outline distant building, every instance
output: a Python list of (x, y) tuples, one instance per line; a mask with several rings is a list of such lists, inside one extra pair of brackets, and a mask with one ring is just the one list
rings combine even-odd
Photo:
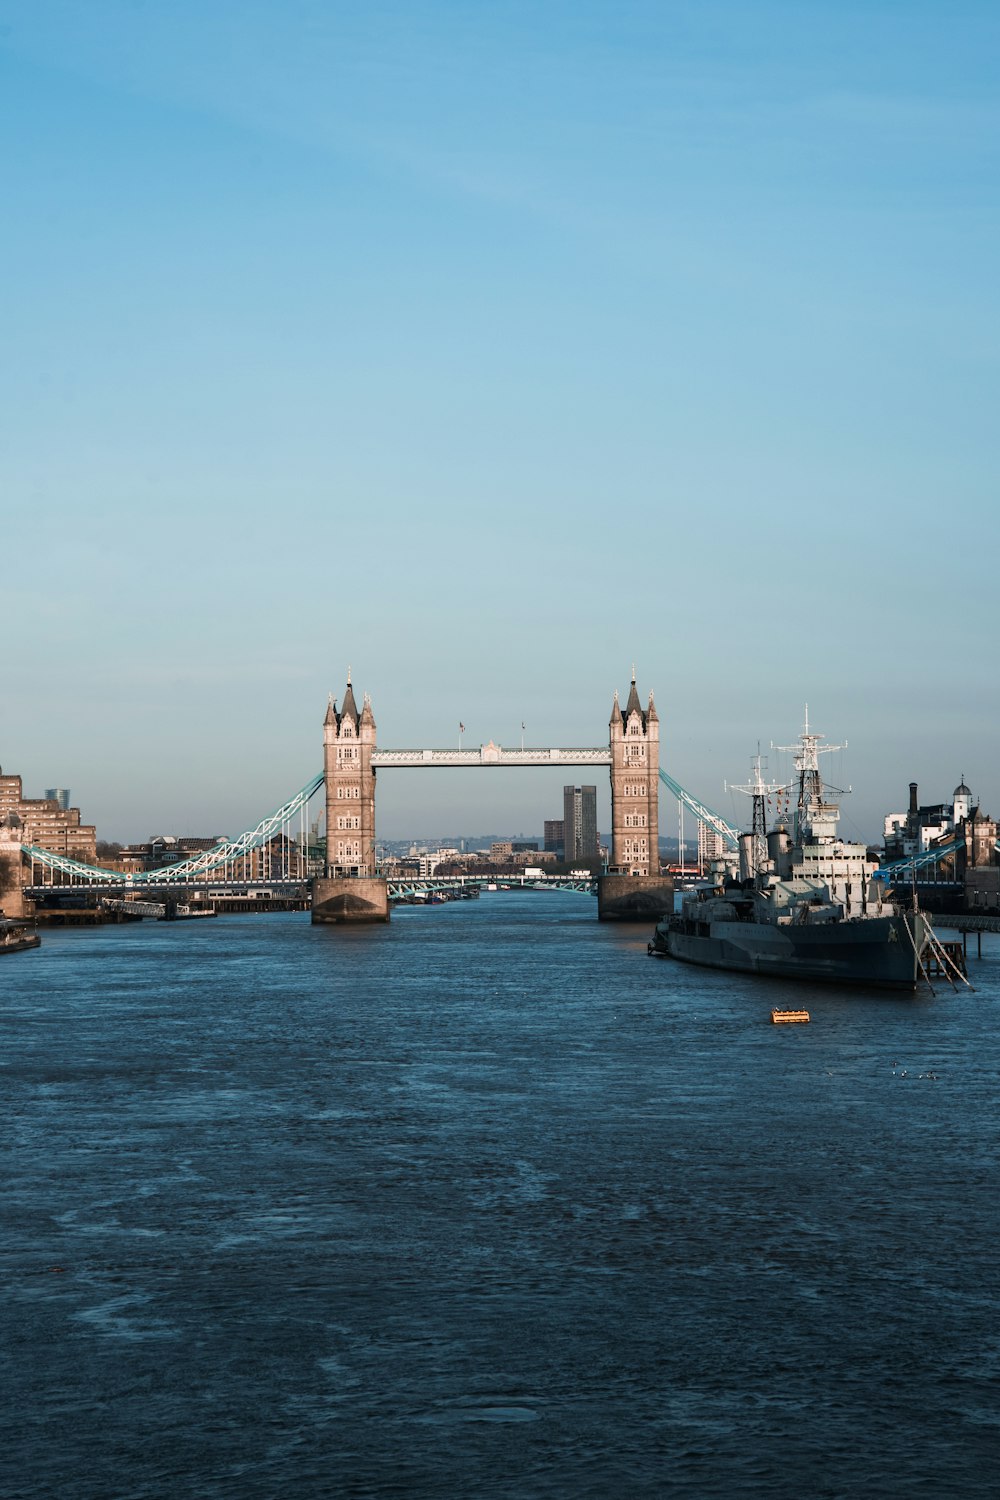
[(966, 907), (968, 911), (985, 915), (995, 915), (1000, 913), (1000, 866), (967, 869), (965, 884)]
[(442, 848), (432, 852), (421, 853), (417, 856), (418, 866), (418, 873), (421, 878), (431, 878), (442, 864), (456, 860), (459, 856), (459, 851), (455, 848)]
[(45, 799), (55, 801), (61, 810), (65, 812), (70, 810), (71, 794), (69, 789), (63, 788), (50, 788), (45, 790), (44, 795)]
[(147, 842), (122, 846), (118, 854), (118, 864), (125, 873), (135, 873), (159, 868), (178, 863), (187, 856), (179, 849), (177, 837), (170, 835), (153, 835)]
[(30, 799), (23, 797), (22, 778), (18, 775), (4, 775), (0, 770), (0, 821), (19, 831), (19, 840), (24, 845), (32, 845), (92, 865), (96, 863), (96, 829), (91, 825), (82, 825), (79, 808), (63, 808), (55, 798)]
[(707, 871), (714, 861), (723, 858), (726, 853), (726, 844), (722, 834), (717, 830), (699, 820), (698, 825), (698, 866), (701, 871)]
[(552, 820), (544, 820), (544, 850), (554, 853), (562, 857), (564, 849), (564, 819)]
[(599, 847), (596, 818), (597, 814), (597, 786), (564, 786), (564, 858), (566, 862), (591, 862), (599, 859)]
[(886, 859), (910, 858), (924, 853), (949, 835), (953, 835), (972, 814), (972, 794), (963, 777), (954, 792), (951, 803), (920, 805), (918, 801), (918, 784), (912, 781), (909, 786), (909, 807), (907, 813), (891, 813), (884, 818), (884, 840)]
[[(998, 865), (997, 823), (982, 813), (963, 777), (955, 789), (951, 803), (919, 805), (917, 782), (910, 783), (909, 809), (906, 814), (894, 813), (885, 818), (884, 850), (886, 862), (918, 857), (939, 847), (944, 851), (935, 868), (943, 878), (968, 882), (972, 872), (985, 870)], [(993, 877), (983, 875), (984, 891)]]
[(513, 851), (513, 843), (509, 840), (504, 841), (495, 841), (491, 843), (490, 852), (491, 859), (496, 862), (510, 861)]
[[(270, 840), (235, 857), (227, 857), (216, 866), (222, 877), (249, 880), (300, 880), (317, 873), (318, 849), (277, 833)], [(130, 874), (166, 869), (222, 850), (227, 842), (225, 835), (176, 837), (168, 834), (152, 835), (146, 842), (122, 846), (114, 859), (102, 862), (108, 867)]]
[(511, 847), (513, 853), (528, 852), (533, 852), (538, 851), (539, 846), (537, 841), (513, 841)]

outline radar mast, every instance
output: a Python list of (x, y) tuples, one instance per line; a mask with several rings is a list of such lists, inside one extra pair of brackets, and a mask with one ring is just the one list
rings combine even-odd
[(727, 786), (727, 790), (737, 791), (752, 797), (752, 816), (749, 851), (749, 875), (755, 880), (764, 873), (768, 858), (766, 818), (766, 798), (783, 789), (778, 784), (765, 782), (762, 776), (762, 758), (758, 747), (758, 753), (753, 757), (751, 779), (747, 784)]
[(806, 703), (804, 725), (798, 744), (777, 746), (772, 743), (772, 749), (792, 753), (798, 780), (798, 795), (793, 836), (795, 842), (799, 843), (809, 819), (809, 807), (819, 807), (823, 800), (823, 784), (819, 766), (819, 755), (847, 749), (847, 741), (839, 745), (825, 745), (820, 743), (826, 736), (810, 731), (808, 709)]

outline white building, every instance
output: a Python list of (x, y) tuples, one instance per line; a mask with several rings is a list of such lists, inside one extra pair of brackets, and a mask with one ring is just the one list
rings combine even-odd
[(709, 869), (713, 861), (724, 858), (726, 853), (726, 844), (725, 840), (720, 832), (699, 820), (698, 825), (698, 865), (701, 872)]
[(454, 848), (446, 848), (431, 852), (423, 852), (418, 855), (420, 878), (432, 878), (439, 865), (457, 857), (460, 852)]
[(897, 812), (884, 817), (884, 838), (886, 850), (890, 857), (908, 858), (922, 854), (955, 830), (969, 817), (972, 806), (972, 794), (963, 777), (953, 793), (951, 805), (947, 803), (919, 806), (917, 799), (917, 783), (910, 784), (910, 807), (907, 813)]

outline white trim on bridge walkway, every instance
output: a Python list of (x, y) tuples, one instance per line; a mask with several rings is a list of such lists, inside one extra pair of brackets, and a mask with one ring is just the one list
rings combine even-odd
[(392, 768), (499, 766), (509, 767), (570, 766), (611, 766), (611, 754), (608, 748), (564, 748), (558, 747), (509, 749), (490, 742), (475, 749), (373, 749), (371, 763), (375, 769)]

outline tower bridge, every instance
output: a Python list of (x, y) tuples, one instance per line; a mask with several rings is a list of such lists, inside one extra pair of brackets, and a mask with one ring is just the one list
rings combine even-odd
[(18, 844), (18, 830), (0, 825), (0, 868), (13, 856), (21, 871), (17, 897), (60, 883), (127, 897), (197, 885), (213, 895), (222, 889), (243, 890), (249, 880), (257, 889), (296, 880), (304, 888), (312, 874), (307, 865), (307, 818), (310, 802), (323, 789), (326, 805), (326, 865), (312, 881), (312, 918), (318, 922), (384, 920), (388, 917), (387, 882), (376, 866), (375, 789), (377, 772), (395, 769), (535, 768), (608, 769), (611, 794), (611, 864), (598, 882), (600, 916), (648, 919), (672, 905), (671, 880), (659, 873), (659, 782), (703, 823), (720, 834), (730, 847), (736, 847), (737, 832), (676, 782), (660, 765), (659, 720), (651, 692), (645, 705), (639, 699), (634, 672), (624, 707), (615, 691), (604, 745), (510, 748), (491, 742), (472, 748), (380, 748), (371, 701), (366, 693), (359, 711), (350, 677), (339, 709), (331, 696), (323, 724), (324, 770), (251, 829), (163, 868), (130, 872), (88, 865), (42, 847)]
[(366, 692), (359, 711), (350, 674), (340, 708), (331, 695), (323, 725), (326, 810), (326, 870), (313, 886), (313, 922), (352, 922), (388, 920), (389, 908), (386, 883), (375, 868), (375, 790), (377, 771), (393, 768), (608, 767), (611, 783), (611, 866), (599, 883), (599, 915), (603, 918), (650, 918), (672, 907), (672, 882), (660, 874), (658, 829), (659, 721), (651, 692), (645, 707), (639, 699), (634, 672), (624, 710), (616, 689), (609, 722), (607, 747), (507, 749), (492, 742), (471, 750), (379, 750), (371, 700)]

